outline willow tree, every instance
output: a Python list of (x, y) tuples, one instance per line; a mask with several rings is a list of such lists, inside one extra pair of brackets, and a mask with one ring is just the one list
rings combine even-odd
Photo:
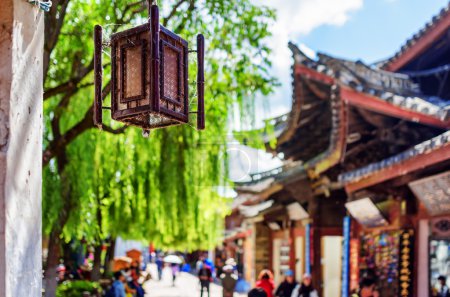
[[(144, 1), (133, 2), (122, 0), (53, 0), (53, 10), (46, 15), (44, 71), (45, 81), (45, 95), (44, 184), (43, 206), (44, 214), (44, 232), (49, 238), (48, 256), (45, 268), (46, 296), (53, 296), (56, 285), (54, 281), (62, 240), (83, 239), (96, 243), (110, 235), (150, 240), (159, 246), (194, 249), (213, 245), (218, 237), (225, 211), (223, 199), (218, 195), (216, 188), (227, 184), (226, 144), (235, 107), (239, 107), (243, 119), (252, 114), (255, 95), (271, 93), (274, 82), (268, 71), (270, 51), (266, 43), (269, 33), (267, 29), (274, 17), (273, 12), (265, 7), (258, 7), (249, 0), (181, 0), (160, 2), (163, 24), (193, 43), (197, 32), (202, 32), (206, 38), (206, 90), (205, 94), (206, 130), (199, 133), (190, 127), (174, 127), (152, 133), (149, 139), (143, 138), (138, 129), (107, 122), (102, 132), (92, 128), (93, 76), (93, 28), (96, 23), (103, 24), (107, 35), (146, 21), (146, 6)], [(106, 84), (103, 92), (105, 98), (109, 97), (110, 85)], [(105, 71), (107, 78), (110, 67), (106, 58)]]

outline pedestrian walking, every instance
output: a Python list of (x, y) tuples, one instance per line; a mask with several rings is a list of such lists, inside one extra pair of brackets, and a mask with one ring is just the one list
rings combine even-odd
[(158, 276), (158, 280), (161, 280), (162, 278), (162, 273), (164, 265), (163, 258), (161, 255), (158, 255), (155, 261), (156, 267), (157, 265)]
[(200, 293), (200, 297), (202, 297), (204, 289), (206, 289), (208, 294), (208, 297), (210, 297), (210, 283), (212, 280), (212, 272), (210, 267), (203, 262), (200, 269), (198, 273), (198, 277), (200, 282), (200, 288), (201, 286)]
[(248, 292), (248, 297), (267, 297), (267, 295), (264, 289), (260, 288), (259, 289), (258, 287), (253, 289)]
[(233, 266), (229, 265), (225, 265), (223, 268), (223, 272), (220, 276), (221, 281), (223, 290), (223, 297), (233, 297), (233, 296), (238, 279), (237, 275), (233, 272)]
[(172, 263), (171, 266), (172, 278), (173, 286), (175, 286), (175, 283), (177, 275), (179, 271), (179, 268), (178, 264)]
[(291, 297), (318, 297), (318, 293), (317, 292), (314, 288), (312, 284), (312, 278), (310, 274), (306, 273), (302, 276), (302, 280), (301, 284), (297, 285), (296, 287), (293, 291)]
[(200, 257), (196, 263), (196, 273), (198, 274), (203, 265), (203, 259), (201, 258)]
[(275, 287), (274, 284), (273, 279), (273, 275), (270, 270), (265, 269), (261, 271), (259, 275), (258, 280), (256, 283), (256, 287), (261, 288), (266, 292), (267, 297), (273, 297), (273, 292)]
[(285, 279), (278, 287), (275, 293), (275, 297), (291, 297), (293, 291), (298, 284), (298, 283), (294, 278), (294, 274), (292, 270), (287, 270), (285, 273)]
[(359, 291), (357, 294), (353, 294), (352, 297), (379, 297), (379, 293), (376, 289), (374, 280), (370, 278), (363, 278), (361, 281), (359, 289)]

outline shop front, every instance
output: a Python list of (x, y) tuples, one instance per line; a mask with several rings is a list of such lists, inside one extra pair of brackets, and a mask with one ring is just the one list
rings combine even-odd
[(410, 188), (419, 202), (419, 208), (417, 217), (418, 235), (417, 245), (418, 251), (418, 279), (428, 281), (421, 281), (417, 283), (418, 295), (426, 297), (433, 296), (438, 296), (437, 294), (441, 289), (441, 285), (437, 278), (441, 277), (445, 277), (447, 286), (450, 286), (450, 189), (450, 171), (442, 173), (424, 178), (409, 183)]
[(357, 288), (358, 282), (365, 278), (369, 278), (375, 280), (378, 291), (383, 292), (382, 297), (409, 297), (414, 295), (414, 262), (415, 230), (403, 222), (401, 215), (401, 201), (390, 199), (375, 204), (369, 197), (346, 203), (347, 209), (354, 219), (352, 231), (353, 236), (349, 243), (349, 288), (353, 291)]

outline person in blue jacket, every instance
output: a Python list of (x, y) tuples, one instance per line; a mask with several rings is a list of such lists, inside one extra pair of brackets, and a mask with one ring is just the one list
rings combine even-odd
[(124, 284), (126, 280), (126, 278), (125, 274), (121, 271), (118, 271), (114, 273), (114, 281), (110, 289), (105, 296), (110, 297), (126, 297), (125, 288)]

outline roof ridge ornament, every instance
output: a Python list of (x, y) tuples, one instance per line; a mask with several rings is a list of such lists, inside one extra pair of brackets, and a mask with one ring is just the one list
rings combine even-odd
[[(148, 137), (150, 130), (189, 123), (189, 114), (197, 114), (197, 129), (202, 131), (205, 127), (204, 108), (204, 38), (202, 34), (197, 34), (197, 49), (193, 51), (188, 50), (188, 42), (163, 26), (159, 22), (159, 9), (157, 5), (150, 5), (155, 0), (148, 0), (149, 8), (149, 19), (147, 23), (127, 30), (115, 33), (111, 37), (111, 107), (103, 107), (102, 80), (103, 73), (102, 56), (103, 45), (102, 40), (102, 29), (101, 25), (96, 25), (94, 31), (94, 87), (95, 93), (93, 117), (94, 124), (101, 129), (103, 124), (102, 109), (111, 109), (111, 119), (142, 128), (144, 137)], [(197, 52), (197, 111), (190, 111), (188, 81), (188, 56), (190, 52)]]

